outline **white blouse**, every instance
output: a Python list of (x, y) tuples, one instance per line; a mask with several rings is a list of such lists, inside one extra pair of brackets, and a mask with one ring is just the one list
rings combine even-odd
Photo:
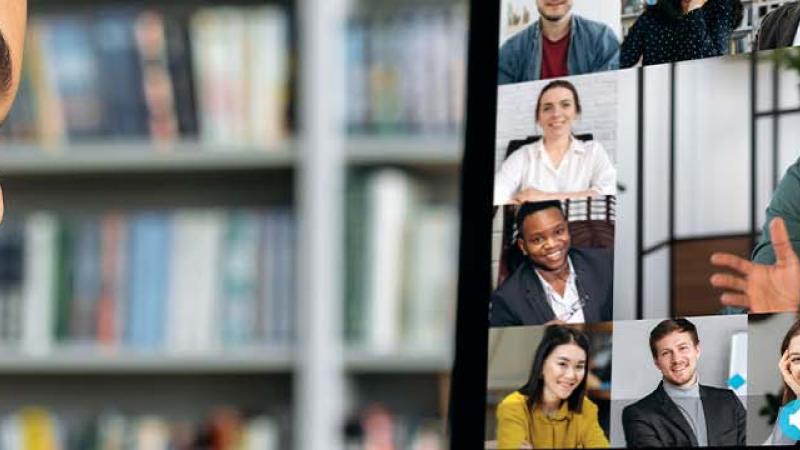
[(563, 296), (559, 295), (553, 288), (535, 268), (534, 271), (539, 279), (545, 291), (547, 298), (556, 318), (567, 323), (584, 323), (583, 306), (580, 300), (580, 294), (577, 288), (576, 277), (573, 265), (569, 256), (566, 261), (568, 261), (569, 273)]
[(598, 195), (616, 195), (616, 171), (601, 143), (594, 141), (585, 142), (572, 138), (571, 143), (559, 166), (555, 168), (543, 146), (543, 139), (517, 149), (504, 161), (495, 176), (494, 191), (494, 205), (510, 204), (514, 195), (527, 188), (533, 188), (546, 192), (573, 192), (589, 190), (596, 191)]

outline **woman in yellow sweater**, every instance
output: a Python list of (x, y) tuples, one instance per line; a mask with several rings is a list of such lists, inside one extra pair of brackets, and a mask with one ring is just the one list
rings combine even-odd
[(589, 340), (581, 331), (566, 326), (552, 325), (546, 328), (543, 339), (535, 353), (530, 376), (526, 385), (504, 398), (497, 410), (497, 448), (502, 449), (558, 448), (591, 448), (608, 447), (609, 443), (598, 421), (598, 407), (585, 396), (587, 370), (589, 354)]

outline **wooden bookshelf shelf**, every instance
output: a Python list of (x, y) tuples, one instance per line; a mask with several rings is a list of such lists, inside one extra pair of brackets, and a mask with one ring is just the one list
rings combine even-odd
[(35, 145), (5, 145), (0, 152), (0, 173), (7, 175), (27, 175), (66, 174), (116, 172), (130, 173), (160, 171), (185, 172), (189, 171), (220, 170), (286, 169), (294, 167), (296, 153), (291, 150), (289, 143), (268, 148), (211, 146), (187, 142), (171, 145), (160, 152), (149, 143), (137, 142), (97, 142), (71, 145), (47, 152)]
[(95, 374), (173, 374), (188, 373), (193, 374), (248, 373), (291, 373), (294, 367), (292, 353), (288, 351), (264, 351), (195, 356), (166, 355), (162, 353), (136, 353), (126, 352), (113, 355), (101, 355), (90, 352), (58, 352), (40, 356), (22, 355), (18, 353), (0, 353), (0, 376), (5, 375), (31, 373), (44, 374), (88, 373)]
[[(212, 170), (281, 170), (295, 168), (299, 144), (291, 141), (265, 148), (250, 146), (218, 146), (189, 142), (176, 143), (160, 149), (147, 142), (101, 142), (67, 144), (47, 150), (35, 144), (5, 144), (0, 152), (0, 175), (48, 175), (119, 172), (126, 173), (207, 171)], [(461, 163), (462, 146), (459, 138), (455, 136), (419, 137), (352, 137), (346, 141), (347, 161), (354, 166), (371, 166), (391, 164), (418, 166), (455, 166)]]
[(383, 373), (394, 374), (448, 373), (452, 370), (452, 356), (443, 354), (429, 354), (417, 355), (409, 353), (391, 353), (384, 355), (377, 355), (372, 353), (360, 351), (352, 351), (347, 353), (345, 360), (347, 371), (353, 374), (379, 374)]
[(454, 135), (446, 136), (395, 137), (389, 136), (367, 137), (357, 137), (349, 138), (346, 144), (347, 160), (352, 166), (368, 166), (394, 164), (418, 166), (423, 165), (460, 165), (463, 148), (459, 137)]

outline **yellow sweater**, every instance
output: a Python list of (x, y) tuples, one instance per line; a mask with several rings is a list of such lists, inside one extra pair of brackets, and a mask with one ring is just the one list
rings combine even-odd
[(609, 443), (598, 421), (598, 408), (589, 398), (584, 398), (581, 414), (568, 411), (567, 401), (563, 401), (561, 409), (552, 417), (548, 417), (538, 406), (531, 413), (526, 404), (527, 396), (515, 391), (504, 398), (497, 408), (497, 449), (519, 449), (524, 441), (536, 448), (608, 448)]

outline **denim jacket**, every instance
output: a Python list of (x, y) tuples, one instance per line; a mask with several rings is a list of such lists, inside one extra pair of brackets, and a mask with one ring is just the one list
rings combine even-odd
[[(619, 65), (619, 42), (611, 28), (605, 24), (580, 17), (574, 14), (571, 18), (570, 39), (567, 62), (569, 75), (575, 75), (617, 69)], [(507, 40), (499, 49), (498, 84), (504, 84), (538, 80), (541, 74), (542, 38), (539, 20), (532, 24)]]

